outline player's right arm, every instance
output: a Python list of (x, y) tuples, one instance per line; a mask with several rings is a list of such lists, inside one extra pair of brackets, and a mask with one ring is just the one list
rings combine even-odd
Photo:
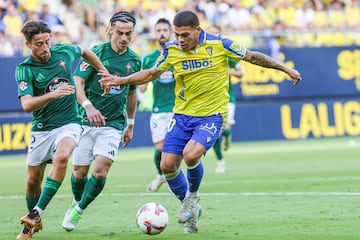
[(26, 94), (20, 97), (21, 104), (24, 111), (28, 113), (32, 112), (44, 106), (52, 100), (55, 99), (65, 96), (70, 95), (75, 93), (75, 89), (73, 85), (66, 84), (59, 87), (59, 88), (54, 91), (52, 91), (40, 96), (33, 96), (29, 94)]
[(90, 124), (90, 125), (94, 126), (99, 127), (106, 125), (106, 118), (102, 115), (100, 111), (94, 107), (90, 100), (87, 97), (84, 89), (85, 79), (82, 79), (84, 78), (78, 76), (74, 76), (75, 83), (76, 89), (76, 94), (78, 103), (83, 107), (86, 111), (87, 118)]
[[(106, 71), (101, 70), (100, 69), (98, 74), (102, 76), (102, 77), (99, 81), (105, 91), (109, 89), (109, 87), (114, 86), (118, 86), (127, 84), (138, 85), (144, 84), (156, 79), (164, 72), (158, 70), (155, 66), (152, 68), (140, 71), (126, 77), (121, 77), (107, 73)], [(107, 92), (104, 93), (107, 94)]]

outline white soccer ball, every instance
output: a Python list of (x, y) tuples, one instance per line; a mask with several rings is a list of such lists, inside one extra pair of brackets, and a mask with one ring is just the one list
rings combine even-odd
[(164, 231), (168, 224), (168, 215), (167, 211), (161, 204), (153, 202), (149, 202), (140, 207), (136, 215), (136, 222), (138, 227), (143, 233), (151, 235), (155, 235), (160, 233)]

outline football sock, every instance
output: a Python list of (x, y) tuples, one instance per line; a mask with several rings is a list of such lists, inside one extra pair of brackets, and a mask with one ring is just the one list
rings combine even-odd
[(73, 173), (71, 176), (71, 182), (72, 190), (74, 197), (75, 201), (80, 201), (84, 190), (85, 185), (88, 180), (87, 176), (81, 179), (76, 179)]
[(29, 213), (34, 207), (37, 203), (39, 199), (39, 197), (32, 197), (26, 196), (26, 202)]
[(189, 168), (188, 166), (187, 171), (187, 177), (189, 184), (189, 192), (197, 192), (199, 189), (203, 175), (204, 175), (204, 170), (203, 165), (201, 161), (199, 161), (199, 163), (193, 167)]
[(188, 184), (184, 174), (183, 173), (179, 167), (176, 172), (169, 174), (165, 174), (166, 179), (169, 187), (171, 190), (180, 201), (181, 201), (185, 198), (187, 190), (188, 190)]
[(156, 149), (155, 148), (154, 155), (154, 163), (156, 167), (158, 174), (161, 175), (163, 174), (160, 167), (161, 157), (162, 152)]
[(96, 178), (92, 175), (85, 185), (84, 191), (80, 201), (78, 204), (79, 207), (84, 210), (100, 193), (104, 187), (105, 186), (106, 178), (106, 177), (102, 179), (98, 179)]
[(55, 180), (50, 178), (51, 177), (47, 177), (44, 185), (43, 190), (41, 194), (38, 202), (37, 205), (40, 209), (45, 210), (46, 207), (56, 193), (60, 187), (61, 186), (61, 182)]
[(230, 128), (225, 130), (224, 129), (223, 136), (230, 136), (231, 134), (231, 129)]
[(223, 158), (223, 155), (221, 149), (221, 142), (220, 138), (218, 138), (213, 146), (213, 149), (217, 158), (218, 162), (219, 161)]

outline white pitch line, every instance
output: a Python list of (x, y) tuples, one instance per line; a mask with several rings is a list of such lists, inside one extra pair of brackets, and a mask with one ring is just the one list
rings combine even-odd
[[(263, 196), (360, 196), (360, 192), (221, 192), (216, 192), (212, 193), (201, 193), (201, 195), (206, 196)], [(104, 194), (100, 194), (100, 196), (105, 197), (129, 197), (142, 196), (140, 197), (146, 196), (150, 197), (155, 196), (172, 196), (172, 193), (147, 193), (120, 193)], [(16, 195), (14, 196), (0, 196), (0, 200), (13, 199), (22, 199), (25, 197)], [(55, 198), (70, 198), (73, 196), (69, 194), (65, 194), (61, 195), (55, 195)]]

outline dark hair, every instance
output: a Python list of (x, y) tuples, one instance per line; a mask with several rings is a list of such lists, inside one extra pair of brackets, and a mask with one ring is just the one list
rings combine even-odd
[(25, 23), (21, 30), (21, 34), (22, 32), (24, 36), (26, 40), (26, 41), (31, 42), (35, 34), (36, 35), (42, 33), (51, 33), (51, 30), (48, 25), (44, 22), (40, 20), (31, 20), (26, 22)]
[(171, 24), (169, 20), (165, 18), (159, 18), (155, 24), (156, 25), (161, 24), (159, 23), (167, 24), (171, 30)]
[(199, 20), (197, 16), (194, 12), (186, 10), (182, 11), (181, 11), (176, 14), (173, 21), (174, 26), (181, 27), (185, 26), (189, 26), (195, 28), (199, 26)]
[(216, 28), (219, 32), (220, 33), (221, 33), (221, 29), (222, 30), (220, 25), (215, 24), (213, 25), (212, 25), (208, 28)]
[(136, 20), (133, 15), (129, 12), (125, 11), (118, 11), (112, 16), (109, 22), (109, 25), (113, 26), (117, 21), (120, 21), (125, 23), (129, 23), (129, 22), (133, 23), (134, 27), (136, 24)]

